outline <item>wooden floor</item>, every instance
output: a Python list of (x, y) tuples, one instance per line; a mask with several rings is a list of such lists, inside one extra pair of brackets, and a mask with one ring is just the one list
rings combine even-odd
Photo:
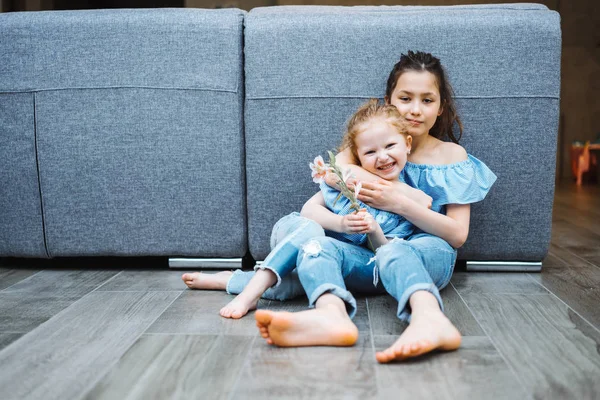
[[(554, 208), (552, 244), (541, 273), (455, 273), (451, 284), (442, 293), (449, 317), (464, 335), (462, 347), (456, 352), (435, 354), (405, 363), (378, 366), (373, 353), (390, 345), (406, 327), (394, 318), (396, 304), (387, 296), (360, 298), (355, 321), (360, 331), (359, 343), (351, 348), (312, 348), (282, 349), (267, 345), (257, 333), (252, 315), (237, 322), (219, 317), (218, 311), (231, 297), (223, 293), (186, 290), (180, 279), (181, 271), (79, 266), (78, 267), (28, 269), (5, 262), (0, 271), (0, 399), (215, 399), (339, 399), (405, 398), (410, 399), (600, 399), (600, 186), (591, 184), (578, 188), (569, 183), (558, 186)], [(264, 301), (258, 306), (291, 311), (305, 309), (305, 300), (286, 303)]]

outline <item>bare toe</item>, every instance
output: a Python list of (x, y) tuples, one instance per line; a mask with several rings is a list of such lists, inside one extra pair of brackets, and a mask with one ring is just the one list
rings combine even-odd
[(231, 310), (226, 306), (226, 307), (221, 308), (220, 312), (218, 313), (222, 316), (226, 318), (229, 318), (231, 314)]
[(268, 310), (258, 310), (255, 314), (255, 321), (256, 319), (258, 327), (264, 327), (266, 330), (269, 324), (270, 324), (273, 317), (273, 312)]

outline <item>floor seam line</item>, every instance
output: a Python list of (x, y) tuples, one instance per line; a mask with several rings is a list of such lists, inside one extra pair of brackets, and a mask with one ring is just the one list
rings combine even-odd
[[(373, 357), (375, 357), (375, 362), (378, 363), (375, 355), (376, 355), (377, 350), (375, 346), (374, 339), (374, 335), (369, 304), (368, 299), (369, 298), (365, 298), (369, 328), (371, 345), (373, 353)], [(380, 380), (377, 365), (374, 366), (374, 371), (376, 387), (376, 393), (379, 393), (380, 385)]]
[(471, 308), (458, 290), (451, 281), (450, 284), (455, 290), (461, 300), (475, 320), (481, 328), (492, 344), (494, 348), (500, 356), (513, 375), (520, 384), (522, 388), (526, 394), (530, 394), (530, 393), (525, 384), (521, 379), (520, 375), (517, 372), (508, 361), (508, 360), (498, 347), (493, 339), (484, 327), (479, 321), (477, 317), (473, 312)]
[[(164, 309), (158, 314), (156, 318), (151, 321), (141, 332), (132, 342), (130, 346), (120, 354), (118, 358), (112, 363), (106, 366), (106, 371), (96, 379), (89, 384), (82, 390), (81, 397), (83, 398), (90, 393), (99, 382), (110, 373), (113, 369), (119, 362), (125, 354), (129, 351), (152, 324), (181, 296), (182, 290), (179, 295), (174, 297), (174, 299), (166, 305)], [(146, 292), (149, 293), (154, 293), (152, 292)]]
[(16, 285), (26, 281), (32, 278), (42, 272), (46, 270), (42, 269), (31, 275), (1, 290), (0, 289), (0, 293)]
[(545, 287), (542, 283), (538, 282), (529, 274), (528, 273), (528, 278), (545, 289), (549, 291), (549, 292), (553, 297), (557, 299), (569, 309), (572, 311), (595, 330), (599, 333), (600, 333), (600, 329), (598, 328), (584, 317), (577, 311), (572, 307), (551, 291), (550, 289)]
[(241, 380), (241, 376), (246, 369), (246, 364), (248, 364), (251, 358), (251, 354), (254, 344), (258, 338), (258, 334), (255, 334), (252, 340), (249, 345), (249, 348), (242, 364), (239, 370), (235, 381), (231, 387), (231, 391), (228, 397), (227, 396), (228, 400), (233, 399), (238, 387)]
[[(578, 255), (572, 252), (568, 249), (559, 245), (560, 244), (555, 244), (556, 246), (564, 251), (581, 260), (585, 262), (591, 266), (598, 268), (600, 268), (600, 267), (592, 263), (586, 259), (581, 257)], [(568, 266), (570, 265), (566, 262), (566, 261), (554, 254), (554, 256), (560, 259)]]

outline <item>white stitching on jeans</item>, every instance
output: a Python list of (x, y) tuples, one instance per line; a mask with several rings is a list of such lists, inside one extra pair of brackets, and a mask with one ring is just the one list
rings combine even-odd
[(374, 287), (377, 287), (379, 279), (379, 269), (377, 264), (373, 270), (373, 283)]

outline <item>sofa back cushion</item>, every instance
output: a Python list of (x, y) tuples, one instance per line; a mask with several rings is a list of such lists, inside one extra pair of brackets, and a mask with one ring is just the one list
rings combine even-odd
[(560, 31), (558, 14), (541, 5), (513, 5), (426, 7), (288, 7), (253, 9), (246, 18), (245, 39), (246, 101), (245, 120), (246, 130), (249, 240), (251, 253), (260, 260), (269, 252), (269, 231), (278, 218), (300, 207), (318, 188), (310, 179), (308, 161), (340, 144), (346, 121), (360, 104), (370, 97), (383, 97), (388, 74), (402, 53), (412, 50), (427, 51), (440, 58), (454, 87), (458, 109), (464, 124), (462, 144), (467, 151), (484, 161), (499, 177), (485, 201), (473, 205), (470, 237), (459, 253), (459, 258), (475, 260), (541, 260), (547, 252), (550, 237), (560, 85)]
[(152, 10), (109, 10), (1, 14), (0, 91), (27, 96), (34, 124), (46, 246), (48, 256), (105, 255), (189, 255), (209, 257), (242, 257), (247, 250), (243, 135), (243, 10), (156, 9)]

